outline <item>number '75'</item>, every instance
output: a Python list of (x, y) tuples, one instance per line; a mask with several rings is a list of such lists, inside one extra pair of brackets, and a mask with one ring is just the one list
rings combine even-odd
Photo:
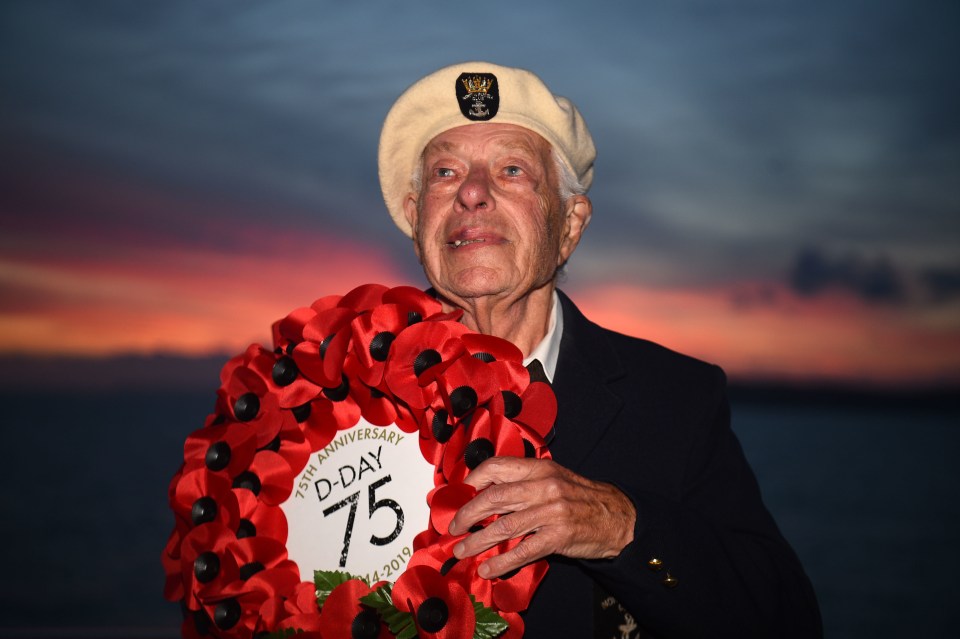
[[(404, 522), (404, 514), (402, 508), (395, 500), (388, 498), (376, 499), (376, 490), (392, 480), (390, 474), (368, 485), (368, 500), (369, 508), (368, 519), (372, 519), (375, 512), (382, 508), (387, 508), (394, 512), (396, 522), (393, 530), (387, 537), (378, 537), (373, 533), (370, 538), (370, 543), (379, 546), (387, 545), (398, 537), (402, 530)], [(339, 561), (339, 568), (345, 568), (354, 525), (360, 492), (358, 491), (323, 510), (324, 518), (349, 504), (350, 508), (343, 538), (344, 542)]]

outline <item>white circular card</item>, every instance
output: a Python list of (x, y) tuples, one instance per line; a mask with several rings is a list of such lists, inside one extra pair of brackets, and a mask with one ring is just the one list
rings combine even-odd
[(419, 448), (418, 433), (406, 433), (394, 424), (386, 427), (371, 425), (362, 418), (356, 426), (339, 432), (329, 445), (311, 455), (303, 471), (296, 477), (292, 496), (281, 506), (288, 520), (287, 555), (299, 566), (302, 580), (313, 582), (313, 570), (341, 570), (367, 579), (370, 584), (380, 580), (396, 581), (412, 554), (413, 538), (428, 527), (430, 513), (425, 498), (433, 486), (434, 466), (424, 458)]

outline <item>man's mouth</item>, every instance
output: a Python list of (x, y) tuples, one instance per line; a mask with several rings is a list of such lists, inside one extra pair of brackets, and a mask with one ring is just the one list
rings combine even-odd
[(452, 242), (448, 242), (447, 245), (455, 249), (471, 244), (480, 243), (487, 241), (481, 238), (482, 239), (475, 239), (457, 240)]

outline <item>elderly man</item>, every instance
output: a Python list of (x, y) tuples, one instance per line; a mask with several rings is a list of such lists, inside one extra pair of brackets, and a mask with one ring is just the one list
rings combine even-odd
[(554, 461), (492, 457), (475, 469), (466, 480), (483, 491), (456, 514), (449, 532), (461, 535), (492, 513), (504, 515), (493, 524), (468, 536), (453, 550), (458, 557), (474, 556), (508, 538), (524, 538), (513, 550), (490, 558), (478, 568), (481, 577), (494, 578), (542, 557), (550, 559), (550, 569), (524, 616), (527, 637), (810, 637), (822, 634), (816, 601), (804, 572), (762, 503), (756, 482), (730, 429), (722, 370), (648, 342), (620, 335), (589, 322), (556, 287), (557, 274), (575, 250), (592, 216), (592, 203), (585, 194), (592, 181), (595, 150), (586, 125), (572, 102), (553, 95), (537, 76), (523, 70), (476, 62), (447, 67), (418, 81), (399, 98), (386, 118), (380, 141), (379, 170), (385, 202), (396, 224), (409, 236), (430, 283), (444, 306), (463, 310), (463, 322), (471, 329), (510, 340), (523, 351), (533, 372), (552, 381), (560, 409), (551, 448)]

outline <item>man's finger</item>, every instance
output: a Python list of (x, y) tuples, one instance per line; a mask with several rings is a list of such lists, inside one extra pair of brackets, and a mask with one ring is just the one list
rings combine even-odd
[(490, 485), (467, 503), (462, 506), (451, 521), (448, 532), (453, 535), (463, 534), (472, 526), (492, 515), (501, 515), (527, 509), (538, 500), (542, 493), (537, 486), (538, 482), (522, 482), (500, 483)]
[(551, 473), (556, 465), (550, 460), (504, 457), (493, 457), (486, 460), (468, 474), (464, 482), (475, 487), (478, 491), (495, 484), (508, 483), (543, 477)]
[(504, 553), (495, 555), (482, 563), (478, 568), (478, 573), (482, 578), (491, 579), (522, 567), (546, 556), (552, 552), (544, 541), (544, 536), (537, 534), (533, 534), (524, 539), (512, 549)]
[(525, 536), (536, 531), (547, 523), (545, 508), (535, 508), (502, 516), (484, 528), (464, 538), (454, 548), (454, 554), (457, 558), (461, 558), (478, 555), (502, 542)]

